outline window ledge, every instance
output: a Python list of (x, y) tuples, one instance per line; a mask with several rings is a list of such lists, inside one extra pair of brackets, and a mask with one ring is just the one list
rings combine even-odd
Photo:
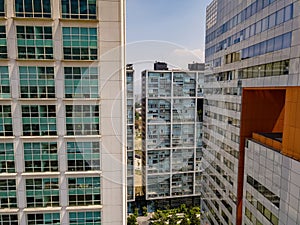
[(23, 59), (17, 58), (16, 61), (21, 61), (19, 62), (28, 61), (35, 62), (33, 61), (42, 62), (53, 62), (53, 63), (57, 61), (56, 59), (24, 59), (26, 58)]
[(21, 139), (56, 139), (60, 136), (20, 136)]
[(37, 177), (41, 178), (45, 177), (58, 178), (56, 177), (60, 175), (60, 172), (25, 172), (23, 173), (22, 174), (22, 175), (28, 177), (32, 177), (37, 178)]
[(102, 205), (90, 205), (88, 206), (70, 206), (66, 207), (67, 211), (84, 210), (91, 210), (95, 211), (95, 209), (101, 210), (102, 209)]
[[(44, 21), (51, 21), (51, 22), (55, 20), (52, 18), (36, 17), (19, 17), (13, 16), (12, 19), (17, 20), (22, 20), (35, 21), (39, 20)], [(36, 23), (35, 26), (37, 26)]]
[(86, 176), (90, 176), (99, 177), (97, 176), (102, 175), (102, 171), (94, 170), (96, 171), (73, 171), (65, 172), (65, 175), (76, 176), (76, 177), (79, 176), (77, 177)]
[(39, 212), (54, 211), (59, 211), (63, 208), (61, 207), (42, 207), (40, 208), (26, 208), (25, 207), (24, 212)]
[(88, 19), (73, 18), (60, 18), (58, 19), (63, 22), (66, 21), (70, 22), (69, 21), (76, 22), (87, 23), (85, 22), (94, 23), (99, 23), (99, 19), (90, 19), (86, 18)]

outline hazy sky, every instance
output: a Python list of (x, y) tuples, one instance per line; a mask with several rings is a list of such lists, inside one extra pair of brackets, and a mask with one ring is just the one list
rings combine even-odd
[(153, 61), (166, 61), (172, 68), (187, 68), (187, 64), (195, 61), (200, 62), (204, 62), (204, 48), (205, 26), (205, 14), (206, 6), (213, 0), (127, 0), (127, 19), (126, 23), (127, 41), (127, 63), (133, 63), (136, 71), (136, 76), (138, 80), (140, 71), (146, 69), (153, 69)]

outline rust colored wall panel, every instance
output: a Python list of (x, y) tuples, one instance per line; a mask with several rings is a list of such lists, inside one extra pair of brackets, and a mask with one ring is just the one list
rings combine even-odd
[(283, 143), (283, 149), (282, 153), (285, 155), (300, 161), (300, 87), (288, 87), (286, 93), (286, 109), (284, 122)]
[(285, 105), (286, 92), (284, 88), (271, 88), (273, 89), (259, 88), (261, 89), (243, 88), (242, 103), (241, 124), (240, 131), (240, 146), (239, 150), (240, 154), (238, 169), (238, 176), (237, 199), (237, 225), (241, 224), (242, 218), (242, 207), (243, 193), (244, 171), (245, 140), (245, 138), (252, 137), (252, 132), (283, 132), (284, 127), (285, 109), (284, 107)]

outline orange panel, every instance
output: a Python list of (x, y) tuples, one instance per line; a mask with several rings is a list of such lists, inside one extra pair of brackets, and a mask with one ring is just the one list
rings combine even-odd
[(299, 161), (300, 161), (300, 87), (288, 87), (287, 90), (286, 99), (285, 116), (284, 121), (283, 142), (282, 141), (283, 148), (282, 153)]

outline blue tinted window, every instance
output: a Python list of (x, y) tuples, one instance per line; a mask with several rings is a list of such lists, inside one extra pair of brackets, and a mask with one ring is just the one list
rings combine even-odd
[(283, 38), (283, 49), (286, 48), (290, 47), (291, 45), (291, 33), (287, 33), (281, 36), (283, 36), (282, 40)]
[(269, 0), (262, 0), (263, 2), (263, 7), (265, 7), (269, 4)]
[(250, 46), (249, 48), (248, 57), (250, 57), (250, 58), (254, 56), (254, 46)]
[(274, 51), (282, 49), (283, 43), (282, 43), (283, 41), (283, 37), (281, 36), (279, 36), (275, 38), (274, 43)]
[(273, 14), (269, 16), (269, 28), (274, 27), (276, 23), (276, 13), (273, 13)]
[(256, 44), (254, 47), (254, 56), (260, 55), (260, 44)]
[(257, 7), (257, 2), (254, 2), (251, 6), (251, 15), (254, 15), (256, 13)]
[(267, 40), (267, 52), (270, 52), (274, 51), (274, 38)]
[(284, 18), (286, 18), (284, 20), (286, 21), (292, 19), (293, 15), (293, 6), (291, 3), (291, 5), (286, 7), (285, 10), (285, 14)]
[(250, 27), (247, 27), (244, 31), (244, 38), (246, 39), (250, 37)]
[(268, 29), (268, 16), (266, 19), (265, 17), (262, 21), (262, 31), (264, 31)]
[(262, 30), (262, 21), (261, 20), (257, 22), (256, 25), (256, 34), (260, 33)]
[(257, 2), (257, 11), (261, 10), (263, 7), (263, 2), (264, 1), (260, 0), (258, 1)]
[(284, 21), (284, 8), (280, 10), (276, 13), (276, 19), (277, 17), (276, 22), (277, 25), (283, 23)]
[(248, 48), (246, 48), (242, 50), (242, 59), (244, 59), (248, 58)]
[(259, 44), (260, 51), (260, 55), (267, 53), (266, 52), (266, 41), (262, 42)]
[(250, 6), (246, 8), (246, 19), (250, 17), (251, 15), (251, 4)]
[(250, 26), (250, 37), (255, 35), (255, 24), (254, 24)]

